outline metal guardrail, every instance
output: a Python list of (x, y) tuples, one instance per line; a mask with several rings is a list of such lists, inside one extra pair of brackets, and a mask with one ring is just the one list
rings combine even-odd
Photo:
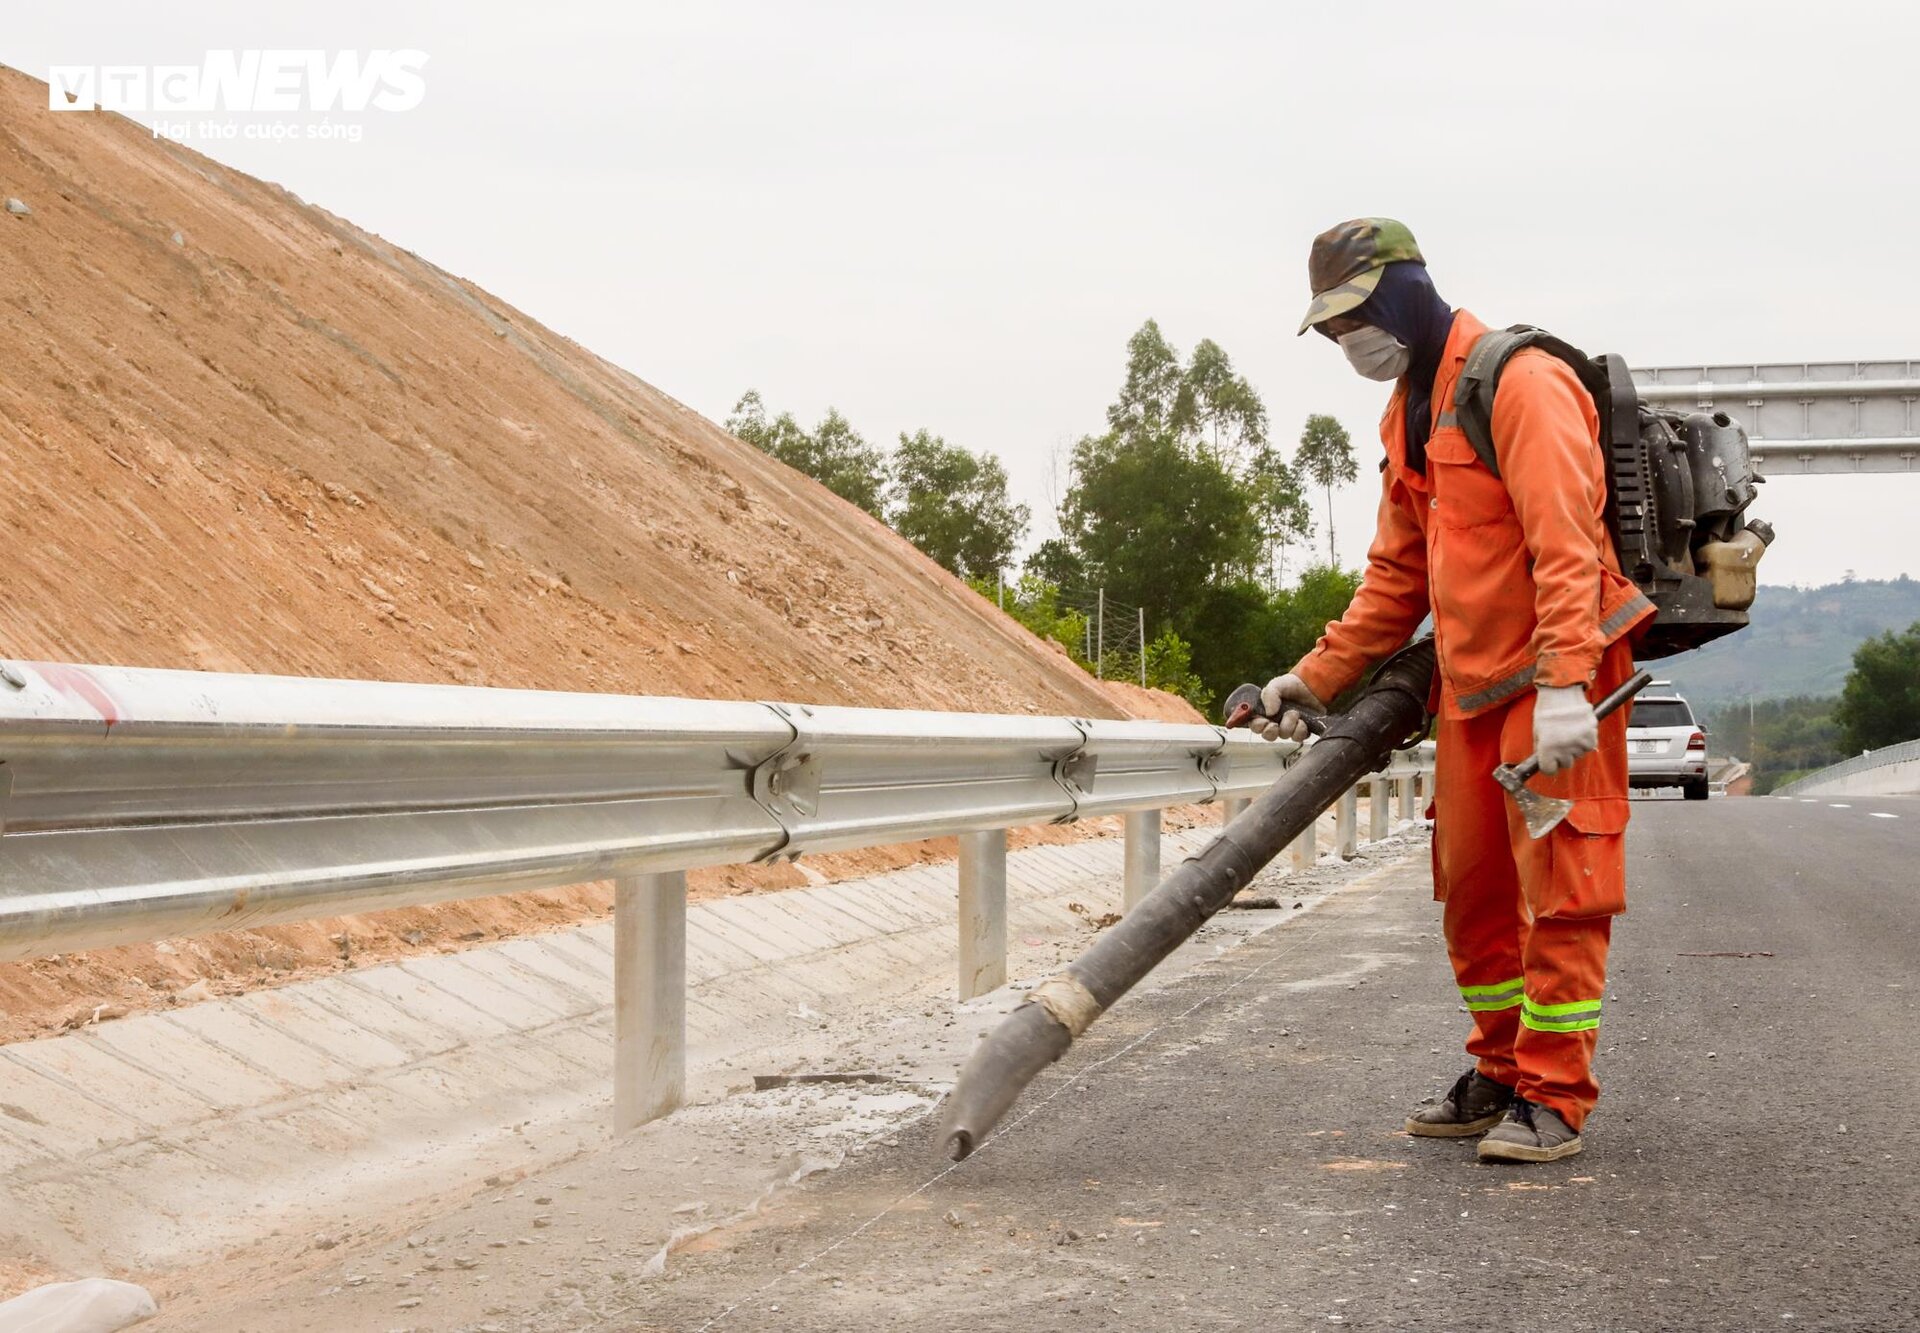
[(1774, 790), (1773, 795), (1792, 796), (1811, 789), (1814, 785), (1845, 778), (1877, 769), (1903, 763), (1920, 761), (1920, 739), (1896, 744), (1859, 755), (1803, 776)]
[(1717, 761), (1709, 765), (1709, 789), (1723, 794), (1735, 783), (1750, 776), (1752, 772), (1752, 765), (1736, 758)]
[(1920, 471), (1920, 361), (1886, 361), (1773, 363), (1634, 369), (1634, 378), (1642, 399), (1678, 408), (1725, 409), (1748, 429), (1754, 459), (1766, 476)]
[[(1161, 809), (1223, 800), (1230, 814), (1278, 776), (1298, 748), (1211, 726), (576, 694), (28, 663), (0, 663), (0, 960), (605, 879), (616, 881), (617, 1120), (629, 1126), (676, 1105), (683, 1089), (685, 872), (695, 867), (783, 860), (803, 854), (959, 835), (959, 993), (965, 999), (1005, 983), (1006, 829), (1108, 814), (1127, 816), (1126, 902), (1133, 903), (1158, 882)], [(1403, 818), (1428, 759), (1406, 755), (1382, 782), (1398, 782)], [(1342, 847), (1356, 838), (1351, 791), (1339, 807)], [(1385, 799), (1372, 802), (1376, 837), (1385, 830)]]

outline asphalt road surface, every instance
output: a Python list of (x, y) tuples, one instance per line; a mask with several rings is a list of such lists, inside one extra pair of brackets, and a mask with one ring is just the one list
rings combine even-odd
[[(1631, 832), (1631, 913), (1618, 924), (1599, 1068), (1606, 1088), (1583, 1155), (1543, 1167), (1480, 1166), (1469, 1143), (1411, 1139), (1399, 1131), (1405, 1112), (1464, 1068), (1464, 1025), (1418, 865), (1373, 878), (1156, 994), (1123, 1003), (1031, 1088), (1001, 1136), (956, 1170), (937, 1157), (929, 1122), (675, 1256), (662, 1278), (592, 1293), (593, 1327), (678, 1329), (1070, 1329), (1903, 1330), (1920, 1328), (1920, 996), (1920, 800), (1800, 801), (1638, 802)], [(560, 1327), (559, 1315), (530, 1310), (507, 1327)]]

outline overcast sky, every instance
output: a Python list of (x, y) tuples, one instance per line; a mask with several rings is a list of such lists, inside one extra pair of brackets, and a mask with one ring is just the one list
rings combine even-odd
[[(140, 3), (9, 5), (0, 60), (44, 78), (51, 63), (198, 64), (207, 48), (416, 48), (427, 53), (424, 103), (407, 113), (366, 113), (361, 142), (192, 142), (202, 152), (276, 182), (470, 279), (717, 420), (747, 386), (810, 422), (834, 404), (874, 441), (921, 427), (1002, 457), (1042, 536), (1051, 531), (1064, 448), (1102, 425), (1130, 332), (1151, 316), (1180, 348), (1212, 336), (1264, 394), (1278, 436), (1291, 443), (1309, 412), (1333, 412), (1352, 429), (1367, 466), (1334, 507), (1343, 562), (1357, 563), (1371, 527), (1381, 387), (1359, 380), (1324, 339), (1295, 339), (1310, 237), (1342, 217), (1387, 213), (1412, 226), (1442, 294), (1498, 325), (1525, 319), (1639, 364), (1920, 357), (1912, 53), (1920, 28), (1911, 6), (1889, 4), (1341, 5), (675, 3)], [(1775, 479), (1755, 509), (1781, 531), (1762, 576), (1783, 583), (1920, 573), (1910, 535), (1920, 476)]]

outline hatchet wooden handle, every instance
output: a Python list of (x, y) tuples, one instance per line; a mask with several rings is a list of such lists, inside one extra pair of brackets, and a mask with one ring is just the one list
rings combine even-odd
[[(1603, 719), (1629, 700), (1653, 680), (1651, 674), (1644, 670), (1640, 670), (1593, 707), (1596, 721)], [(1525, 783), (1539, 772), (1538, 754), (1533, 754), (1514, 767), (1514, 771), (1521, 783)]]

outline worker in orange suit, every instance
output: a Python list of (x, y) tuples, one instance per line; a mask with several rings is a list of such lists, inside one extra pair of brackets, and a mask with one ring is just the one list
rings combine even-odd
[[(1499, 381), (1491, 420), (1498, 475), (1482, 463), (1454, 417), (1455, 389), (1468, 354), (1487, 326), (1439, 297), (1410, 230), (1389, 218), (1346, 221), (1315, 238), (1308, 263), (1313, 295), (1303, 325), (1337, 342), (1358, 374), (1395, 385), (1380, 426), (1385, 455), (1376, 533), (1357, 595), (1306, 656), (1263, 689), (1263, 736), (1305, 740), (1305, 720), (1409, 638), (1431, 612), (1437, 652), (1433, 875), (1455, 978), (1473, 1025), (1466, 1047), (1475, 1062), (1439, 1102), (1414, 1112), (1405, 1126), (1412, 1135), (1479, 1139), (1481, 1160), (1548, 1162), (1581, 1151), (1581, 1131), (1599, 1093), (1591, 1066), (1601, 1019), (1612, 917), (1625, 910), (1624, 831), (1628, 820), (1625, 709), (1597, 722), (1592, 704), (1634, 673), (1628, 636), (1654, 609), (1620, 570), (1604, 516), (1607, 487), (1595, 403), (1564, 361), (1533, 347), (1516, 352)], [(1541, 770), (1534, 789), (1572, 802), (1571, 814), (1546, 837), (1535, 841), (1491, 770), (1537, 751)]]

